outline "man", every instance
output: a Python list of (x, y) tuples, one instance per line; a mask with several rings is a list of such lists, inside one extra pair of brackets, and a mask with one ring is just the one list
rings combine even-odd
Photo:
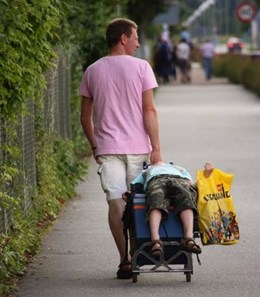
[(105, 193), (109, 208), (108, 217), (110, 229), (115, 241), (120, 257), (120, 261), (117, 278), (131, 278), (131, 266), (129, 261), (125, 261), (125, 246), (123, 230), (123, 224), (121, 220), (125, 205), (122, 194), (129, 189), (130, 183), (142, 170), (143, 162), (155, 163), (162, 160), (159, 138), (159, 131), (157, 113), (153, 99), (153, 89), (158, 87), (152, 68), (147, 61), (133, 57), (134, 53), (140, 46), (138, 39), (137, 26), (133, 21), (122, 18), (118, 18), (111, 21), (108, 25), (106, 33), (106, 38), (109, 51), (108, 55), (100, 59), (86, 69), (81, 82), (80, 91), (82, 96), (81, 117), (81, 123), (85, 134), (92, 148), (94, 157), (99, 166), (98, 172), (100, 176), (101, 185)]
[(206, 80), (210, 80), (212, 76), (212, 61), (215, 53), (215, 49), (213, 44), (208, 38), (203, 45), (201, 47), (201, 52), (203, 59), (203, 64)]

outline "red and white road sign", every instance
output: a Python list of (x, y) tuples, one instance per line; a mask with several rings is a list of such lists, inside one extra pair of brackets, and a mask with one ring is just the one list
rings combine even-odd
[(238, 18), (241, 22), (248, 23), (252, 21), (255, 17), (257, 12), (257, 7), (253, 4), (248, 1), (245, 1), (236, 6), (236, 14)]

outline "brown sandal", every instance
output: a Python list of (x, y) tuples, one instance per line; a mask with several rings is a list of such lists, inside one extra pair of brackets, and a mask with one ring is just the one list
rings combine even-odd
[(117, 278), (120, 279), (128, 279), (132, 277), (132, 275), (131, 262), (125, 259), (126, 260), (124, 260), (119, 264), (118, 268), (119, 268), (117, 272)]
[(163, 250), (163, 244), (161, 240), (153, 240), (152, 243), (151, 250), (150, 252), (151, 256), (155, 257), (159, 257), (161, 254)]
[(190, 237), (186, 238), (184, 238), (181, 240), (180, 249), (184, 251), (186, 251), (191, 253), (200, 254), (202, 251), (199, 245), (196, 244), (194, 239)]

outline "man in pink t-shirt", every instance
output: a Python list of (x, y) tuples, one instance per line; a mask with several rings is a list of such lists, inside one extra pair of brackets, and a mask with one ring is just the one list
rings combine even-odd
[(133, 57), (134, 53), (140, 46), (138, 41), (137, 26), (133, 21), (127, 19), (119, 18), (111, 21), (107, 26), (106, 37), (109, 53), (88, 67), (83, 75), (80, 87), (80, 92), (82, 96), (81, 121), (84, 132), (93, 151), (93, 156), (99, 165), (98, 172), (100, 176), (101, 185), (105, 193), (109, 208), (108, 216), (110, 228), (120, 255), (120, 264), (117, 273), (117, 278), (132, 278), (130, 258), (125, 259), (125, 241), (123, 231), (123, 224), (121, 220), (125, 205), (122, 194), (129, 189), (130, 183), (143, 169), (143, 162), (156, 163), (162, 160), (160, 146), (158, 120), (153, 98), (153, 89), (158, 86), (153, 72), (147, 61)]

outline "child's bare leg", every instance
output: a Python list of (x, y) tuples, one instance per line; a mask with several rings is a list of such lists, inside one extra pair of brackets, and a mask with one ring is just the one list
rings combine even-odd
[(182, 250), (197, 254), (200, 254), (201, 252), (201, 248), (196, 244), (194, 239), (193, 238), (193, 216), (194, 218), (193, 210), (189, 209), (186, 209), (180, 213), (180, 217), (182, 221), (184, 230), (184, 237), (181, 241), (180, 247)]
[(184, 231), (184, 237), (186, 238), (191, 237), (192, 239), (193, 235), (193, 225), (194, 217), (193, 210), (191, 209), (184, 209), (180, 214), (180, 218), (182, 222)]
[(151, 251), (151, 255), (155, 257), (161, 256), (160, 255), (163, 249), (162, 242), (160, 241), (159, 228), (162, 217), (162, 215), (161, 211), (157, 209), (153, 209), (150, 213), (149, 217), (149, 221), (151, 237), (152, 244)]
[(151, 239), (152, 241), (157, 240), (161, 239), (160, 238), (159, 232), (159, 228), (162, 217), (161, 211), (157, 209), (153, 209), (150, 213), (149, 218), (149, 222), (151, 235)]

